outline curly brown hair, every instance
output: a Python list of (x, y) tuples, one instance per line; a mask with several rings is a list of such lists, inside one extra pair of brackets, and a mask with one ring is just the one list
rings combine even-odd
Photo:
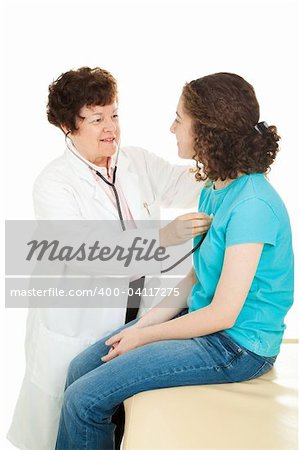
[(253, 173), (265, 173), (269, 171), (279, 149), (278, 145), (279, 137), (275, 126), (270, 126), (261, 132), (254, 128), (259, 120), (259, 107), (253, 87), (241, 77), (232, 73), (216, 73), (192, 81), (184, 86), (182, 96), (184, 110), (192, 119), (193, 124), (195, 160), (197, 168), (195, 176), (197, 180), (224, 180), (228, 178), (233, 179), (237, 178), (240, 173), (248, 174)]
[(76, 70), (71, 70), (59, 76), (49, 87), (49, 91), (47, 109), (47, 116), (50, 123), (60, 128), (64, 126), (73, 131), (77, 130), (76, 121), (79, 116), (80, 109), (84, 106), (90, 106), (99, 105), (104, 106), (113, 103), (117, 98), (117, 82), (109, 72), (98, 67), (92, 69), (88, 67), (83, 67)]

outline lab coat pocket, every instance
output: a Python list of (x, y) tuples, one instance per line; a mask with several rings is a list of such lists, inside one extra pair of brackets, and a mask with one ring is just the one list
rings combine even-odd
[(32, 365), (31, 380), (34, 383), (41, 389), (53, 397), (62, 397), (64, 389), (68, 367), (71, 360), (93, 342), (88, 342), (84, 339), (75, 338), (59, 334), (47, 329), (41, 322), (37, 331), (37, 339), (34, 360)]
[(160, 204), (159, 200), (156, 199), (151, 201), (144, 200), (143, 203), (143, 217), (146, 221), (146, 219), (150, 219), (150, 220), (154, 219), (158, 220), (160, 217)]

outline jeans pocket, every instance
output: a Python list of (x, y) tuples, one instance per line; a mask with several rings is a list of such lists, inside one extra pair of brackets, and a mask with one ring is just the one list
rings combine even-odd
[(218, 370), (225, 369), (231, 366), (231, 365), (246, 351), (228, 337), (221, 332), (217, 332), (207, 336), (199, 338), (194, 339), (205, 353), (206, 357), (210, 360), (210, 367), (214, 367)]
[(230, 348), (236, 355), (239, 355), (245, 352), (246, 350), (246, 349), (242, 347), (236, 342), (226, 333), (223, 331), (222, 331), (218, 333), (224, 339), (226, 346)]

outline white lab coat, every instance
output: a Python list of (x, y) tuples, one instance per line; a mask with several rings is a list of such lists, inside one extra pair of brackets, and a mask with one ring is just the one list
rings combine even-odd
[[(70, 361), (88, 346), (124, 324), (126, 308), (126, 297), (122, 308), (111, 308), (77, 309), (73, 308), (31, 309), (28, 314), (25, 349), (26, 353), (26, 371), (8, 437), (13, 444), (24, 450), (54, 450), (67, 368)], [(160, 208), (196, 208), (201, 187), (195, 180), (194, 174), (185, 166), (174, 166), (157, 156), (143, 149), (134, 147), (127, 147), (120, 150), (117, 175), (131, 212), (135, 220), (149, 220), (148, 210), (143, 205), (147, 204), (152, 219), (160, 219)], [(49, 164), (36, 180), (33, 194), (36, 219), (55, 219), (118, 220), (118, 215), (110, 200), (94, 178), (89, 168), (67, 149), (64, 154)]]

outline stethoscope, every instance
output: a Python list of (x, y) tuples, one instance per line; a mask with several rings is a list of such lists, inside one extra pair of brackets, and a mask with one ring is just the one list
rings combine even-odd
[[(75, 147), (71, 139), (68, 135), (72, 132), (68, 131), (65, 135), (65, 142), (67, 147), (69, 151), (88, 167), (95, 172), (97, 176), (109, 186), (112, 188), (115, 197), (117, 209), (118, 214), (121, 225), (123, 231), (126, 231), (126, 228), (123, 217), (118, 193), (115, 185), (116, 179), (117, 165), (119, 154), (119, 148), (118, 148), (114, 166), (112, 182), (108, 180), (91, 164), (83, 158), (75, 151)], [(161, 270), (161, 274), (165, 273), (171, 270), (177, 266), (190, 256), (197, 250), (200, 248), (206, 236), (206, 232), (200, 241), (186, 254), (172, 265), (166, 269)], [(74, 149), (70, 146), (68, 140), (70, 141)]]
[(83, 158), (69, 145), (68, 141), (69, 139), (74, 149), (75, 147), (72, 141), (69, 137), (70, 131), (65, 134), (65, 142), (67, 147), (72, 153), (74, 155), (87, 166), (96, 173), (97, 176), (109, 186), (112, 188), (115, 197), (117, 210), (121, 226), (123, 231), (127, 230), (126, 229), (122, 213), (121, 208), (119, 197), (115, 184), (116, 181), (117, 165), (119, 153), (119, 148), (118, 148), (113, 171), (113, 177), (111, 182), (104, 177), (96, 168)]

